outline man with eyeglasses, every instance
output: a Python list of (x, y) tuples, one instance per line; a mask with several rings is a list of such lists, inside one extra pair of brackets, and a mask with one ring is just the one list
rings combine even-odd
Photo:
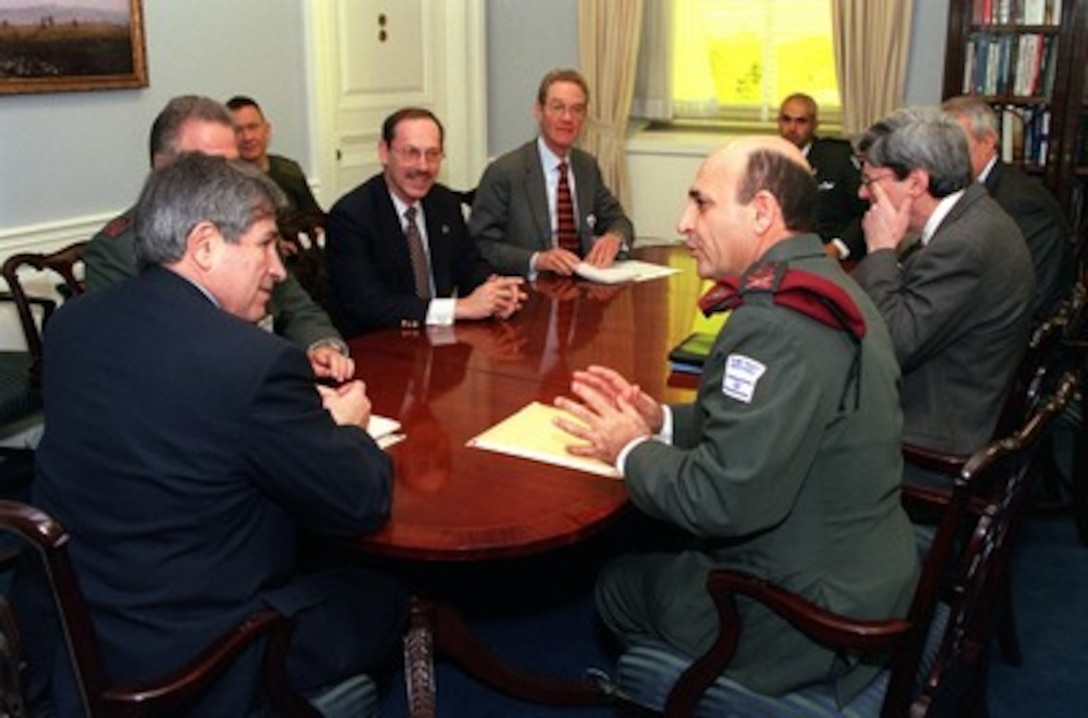
[(347, 337), (386, 327), (418, 328), (431, 325), (447, 326), (462, 319), (508, 318), (518, 310), (525, 299), (521, 277), (498, 277), (467, 233), (459, 196), (436, 181), (443, 156), (444, 129), (436, 116), (427, 109), (411, 107), (398, 110), (385, 119), (377, 150), (384, 170), (336, 201), (328, 216), (325, 247), (329, 285), (330, 311), (337, 326)]
[(498, 271), (532, 277), (544, 271), (570, 277), (579, 261), (605, 268), (634, 244), (634, 230), (622, 207), (606, 186), (594, 156), (574, 147), (585, 121), (589, 99), (588, 85), (577, 71), (560, 68), (544, 75), (533, 111), (539, 126), (539, 137), (500, 157), (487, 168), (477, 189), (468, 228), (483, 253)]
[[(1027, 246), (1017, 225), (973, 178), (966, 136), (958, 122), (936, 108), (908, 108), (894, 113), (870, 127), (857, 141), (863, 176), (861, 196), (872, 203), (862, 223), (869, 252), (851, 274), (873, 300), (889, 328), (902, 371), (903, 441), (941, 452), (968, 456), (991, 440), (1006, 392), (1028, 342), (1035, 292), (1034, 270)], [(948, 479), (911, 469), (906, 479), (919, 483), (947, 483)], [(917, 244), (900, 254), (899, 247), (909, 232), (921, 234)]]

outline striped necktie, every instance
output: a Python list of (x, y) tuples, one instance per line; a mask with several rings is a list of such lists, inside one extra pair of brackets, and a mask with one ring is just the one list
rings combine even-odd
[(559, 176), (557, 190), (556, 208), (557, 224), (556, 238), (558, 246), (581, 257), (581, 249), (574, 216), (574, 210), (567, 173), (568, 167), (567, 162), (563, 161), (558, 165)]
[(430, 299), (430, 277), (427, 259), (422, 244), (422, 239), (416, 219), (418, 209), (414, 206), (410, 206), (405, 212), (406, 223), (405, 234), (408, 249), (411, 262), (416, 291), (416, 296), (422, 299)]

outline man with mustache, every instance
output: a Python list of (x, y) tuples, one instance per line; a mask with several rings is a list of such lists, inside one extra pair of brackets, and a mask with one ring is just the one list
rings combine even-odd
[(448, 325), (462, 319), (508, 318), (519, 309), (525, 298), (520, 277), (497, 277), (489, 263), (483, 258), (466, 230), (459, 196), (436, 181), (443, 156), (444, 129), (435, 115), (427, 109), (410, 107), (396, 111), (384, 120), (378, 151), (383, 170), (336, 202), (329, 214), (326, 230), (326, 258), (328, 271), (330, 311), (339, 330), (349, 336), (385, 327), (417, 328), (423, 325)]

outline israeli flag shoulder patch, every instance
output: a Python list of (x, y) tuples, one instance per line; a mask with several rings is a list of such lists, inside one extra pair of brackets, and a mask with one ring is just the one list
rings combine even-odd
[(726, 364), (722, 387), (723, 393), (729, 397), (745, 403), (751, 403), (759, 380), (766, 370), (766, 366), (760, 362), (744, 355), (738, 354), (730, 354), (726, 359)]

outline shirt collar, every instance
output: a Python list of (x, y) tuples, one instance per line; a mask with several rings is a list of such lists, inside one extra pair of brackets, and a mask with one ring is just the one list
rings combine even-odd
[(390, 190), (387, 185), (387, 190), (395, 208), (396, 213), (402, 224), (405, 222), (405, 213), (409, 207), (413, 206), (417, 207), (417, 218), (422, 217), (422, 210), (421, 203), (417, 202), (412, 205), (405, 203), (396, 193)]
[(941, 199), (936, 207), (924, 225), (921, 237), (921, 244), (926, 247), (939, 225), (963, 195), (965, 190), (960, 190)]
[(537, 137), (537, 145), (542, 167), (547, 171), (550, 171), (557, 168), (561, 161), (569, 161), (567, 158), (561, 157), (554, 153), (547, 145), (542, 137)]
[(992, 171), (998, 159), (995, 154), (986, 165), (980, 173), (977, 179), (978, 183), (985, 183)]

